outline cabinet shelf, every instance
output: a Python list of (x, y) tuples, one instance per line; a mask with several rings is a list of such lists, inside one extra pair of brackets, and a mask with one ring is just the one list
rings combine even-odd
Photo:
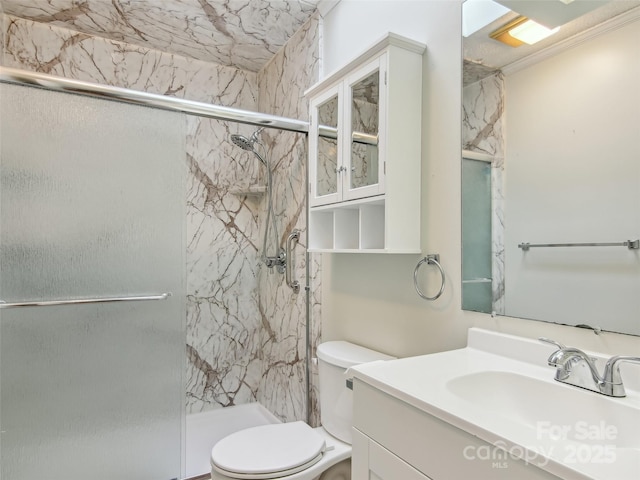
[(384, 253), (415, 254), (420, 253), (420, 244), (414, 240), (419, 237), (418, 225), (414, 224), (409, 228), (403, 227), (401, 231), (388, 232), (389, 224), (398, 225), (402, 220), (396, 214), (395, 219), (388, 217), (389, 204), (386, 196), (373, 197), (335, 204), (312, 208), (309, 213), (309, 231), (313, 233), (309, 237), (309, 251), (317, 253)]
[(310, 239), (309, 250), (314, 251), (339, 251), (343, 252), (362, 251), (385, 251), (384, 225), (385, 203), (384, 198), (375, 198), (337, 204), (315, 208), (310, 210), (310, 231), (314, 232)]

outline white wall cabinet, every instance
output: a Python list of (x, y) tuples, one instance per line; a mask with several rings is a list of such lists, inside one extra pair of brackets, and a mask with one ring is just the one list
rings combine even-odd
[(389, 34), (363, 54), (307, 91), (310, 102), (309, 166), (310, 212), (309, 245), (310, 251), (420, 253), (420, 221), (422, 69), (423, 44), (393, 34)]

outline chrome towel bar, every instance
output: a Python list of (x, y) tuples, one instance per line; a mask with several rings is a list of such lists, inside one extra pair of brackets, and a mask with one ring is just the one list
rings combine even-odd
[(116, 297), (92, 298), (73, 299), (63, 300), (40, 301), (14, 302), (9, 303), (2, 300), (0, 300), (0, 309), (28, 307), (54, 306), (61, 305), (74, 305), (81, 304), (104, 303), (138, 301), (164, 300), (173, 295), (169, 292), (156, 295)]
[(640, 249), (640, 240), (628, 240), (624, 242), (604, 243), (561, 243), (539, 244), (530, 244), (525, 242), (518, 244), (518, 248), (520, 248), (524, 251), (528, 251), (530, 248), (547, 247), (600, 247), (605, 246), (609, 247), (616, 246), (621, 246), (626, 247), (631, 250), (634, 249)]
[[(440, 263), (439, 262), (440, 258), (439, 254), (430, 254), (425, 257), (419, 261), (414, 270), (413, 278), (416, 291), (420, 297), (426, 300), (431, 301), (438, 299), (444, 291), (445, 285), (445, 279), (446, 279), (444, 271)], [(418, 285), (418, 272), (421, 266), (425, 263), (435, 265), (438, 269), (440, 273), (441, 277), (441, 284), (440, 288), (438, 292), (435, 296), (431, 297), (426, 296), (421, 290)]]

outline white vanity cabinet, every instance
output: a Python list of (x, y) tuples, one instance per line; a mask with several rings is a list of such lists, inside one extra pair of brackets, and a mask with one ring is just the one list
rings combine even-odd
[(354, 429), (353, 434), (352, 475), (352, 479), (369, 480), (432, 480), (380, 445), (359, 431)]
[(523, 461), (510, 456), (496, 445), (491, 445), (476, 437), (410, 405), (355, 377), (353, 387), (354, 393), (352, 463), (352, 480), (442, 480), (463, 479), (486, 480), (559, 480), (556, 476)]
[(420, 202), (422, 79), (422, 59), (425, 45), (390, 33), (360, 56), (307, 91), (306, 95), (310, 98), (309, 165), (309, 202), (310, 208), (309, 247), (310, 251), (351, 252), (383, 252), (420, 253)]

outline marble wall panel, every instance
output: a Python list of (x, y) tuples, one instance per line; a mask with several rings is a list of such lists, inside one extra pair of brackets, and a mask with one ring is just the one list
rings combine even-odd
[(213, 64), (89, 35), (46, 24), (4, 15), (3, 20), (5, 66), (24, 69), (69, 78), (108, 85), (120, 86), (137, 90), (247, 109), (255, 109), (257, 103), (256, 74), (225, 66)]
[(187, 190), (187, 335), (187, 412), (201, 411), (222, 406), (235, 405), (256, 401), (261, 370), (260, 337), (261, 325), (258, 308), (257, 283), (259, 232), (260, 198), (232, 192), (240, 191), (251, 183), (260, 182), (256, 159), (229, 143), (232, 124), (212, 120), (193, 118), (187, 141), (187, 163), (189, 170)]
[(134, 1), (112, 0), (3, 0), (6, 12), (16, 16), (90, 35), (140, 46), (146, 49), (154, 49), (204, 61), (254, 71), (259, 71), (312, 14), (319, 0), (162, 0), (138, 0)]
[[(264, 363), (261, 385), (258, 394), (259, 401), (284, 421), (306, 420), (306, 378), (305, 369), (306, 347), (306, 302), (305, 285), (307, 233), (306, 227), (307, 155), (307, 144), (305, 135), (265, 129), (261, 137), (267, 147), (274, 166), (274, 201), (281, 246), (294, 228), (301, 231), (300, 243), (295, 247), (293, 276), (302, 283), (301, 293), (296, 294), (285, 284), (283, 276), (261, 268), (259, 295), (260, 310), (269, 327), (262, 330), (262, 351)], [(259, 91), (259, 111), (300, 119), (308, 119), (308, 101), (302, 93), (318, 80), (319, 62), (319, 17), (314, 15), (258, 75)], [(309, 266), (312, 306), (310, 332), (313, 356), (320, 336), (320, 319), (319, 282), (320, 258), (313, 258)], [(317, 390), (317, 372), (313, 372), (311, 379), (312, 389), (311, 401), (312, 405), (311, 424), (318, 425)]]
[(463, 90), (463, 149), (488, 154), (493, 157), (491, 177), (492, 187), (492, 281), (493, 310), (499, 314), (504, 314), (504, 180), (504, 137), (503, 133), (504, 119), (504, 81), (502, 73), (498, 72), (479, 81), (466, 86)]

